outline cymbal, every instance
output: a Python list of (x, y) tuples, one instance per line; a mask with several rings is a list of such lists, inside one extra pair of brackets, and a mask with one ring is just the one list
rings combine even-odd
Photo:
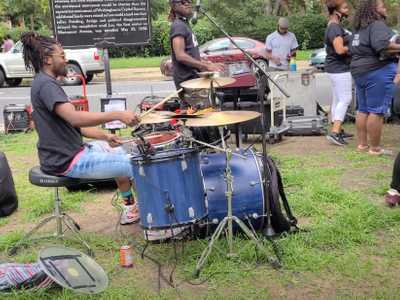
[(176, 115), (174, 114), (176, 113), (165, 111), (159, 111), (157, 112), (153, 112), (146, 115), (140, 119), (140, 124), (154, 124), (167, 122), (171, 120), (172, 116)]
[(213, 87), (216, 88), (220, 88), (233, 83), (236, 81), (234, 78), (226, 77), (218, 77), (214, 78), (198, 78), (190, 80), (185, 81), (180, 84), (183, 88), (192, 89), (210, 89), (211, 85), (211, 81), (213, 83)]
[(197, 118), (193, 119), (188, 119), (185, 123), (186, 126), (191, 127), (200, 127), (219, 126), (223, 126), (227, 125), (240, 123), (248, 121), (259, 117), (260, 113), (252, 111), (224, 111), (220, 112), (212, 112), (201, 115)]

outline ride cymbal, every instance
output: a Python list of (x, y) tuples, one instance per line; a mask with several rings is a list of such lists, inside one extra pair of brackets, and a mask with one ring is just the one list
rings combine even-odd
[(240, 123), (248, 121), (259, 117), (260, 113), (252, 111), (224, 111), (220, 112), (214, 112), (206, 113), (202, 115), (198, 118), (192, 119), (188, 119), (185, 123), (186, 126), (191, 127), (201, 127), (218, 126), (222, 126)]
[(180, 85), (184, 88), (189, 89), (210, 89), (211, 87), (211, 81), (212, 83), (214, 88), (221, 88), (225, 86), (229, 85), (237, 81), (233, 78), (227, 77), (217, 77), (215, 78), (198, 78), (182, 82)]

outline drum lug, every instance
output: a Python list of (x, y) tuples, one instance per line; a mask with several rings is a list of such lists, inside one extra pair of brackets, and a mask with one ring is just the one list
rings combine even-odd
[(195, 213), (193, 207), (189, 207), (188, 210), (189, 216), (190, 218), (194, 218), (195, 217)]
[(147, 219), (147, 223), (150, 224), (154, 223), (153, 222), (152, 214), (150, 213), (148, 213), (146, 219)]
[(145, 173), (144, 169), (141, 162), (140, 164), (139, 162), (140, 167), (139, 165), (139, 174), (140, 176), (145, 177)]
[(253, 187), (259, 184), (259, 182), (253, 181), (252, 181), (248, 184), (252, 187)]
[(188, 167), (187, 162), (185, 158), (185, 156), (182, 156), (181, 166), (182, 170), (182, 171), (186, 171)]
[(213, 224), (218, 224), (219, 222), (220, 221), (216, 218), (212, 219), (212, 221)]

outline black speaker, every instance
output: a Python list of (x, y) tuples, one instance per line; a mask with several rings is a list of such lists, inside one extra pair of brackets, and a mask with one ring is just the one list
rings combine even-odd
[(0, 152), (0, 217), (4, 217), (9, 215), (13, 213), (17, 209), (18, 205), (18, 201), (14, 183), (9, 165), (5, 155), (3, 152)]

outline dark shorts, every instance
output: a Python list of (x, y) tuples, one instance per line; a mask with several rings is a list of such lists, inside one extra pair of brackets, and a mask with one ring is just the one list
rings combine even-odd
[(396, 73), (396, 64), (392, 63), (379, 69), (367, 73), (359, 77), (355, 78), (358, 111), (364, 113), (384, 114), (387, 113), (393, 99), (394, 91), (394, 85), (393, 81)]

